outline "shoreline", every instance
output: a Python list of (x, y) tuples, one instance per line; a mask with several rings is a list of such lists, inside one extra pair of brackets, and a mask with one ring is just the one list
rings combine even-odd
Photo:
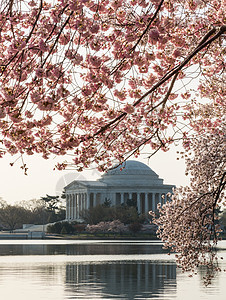
[[(138, 233), (134, 235), (106, 234), (101, 233), (93, 234), (84, 233), (76, 234), (53, 234), (41, 232), (27, 232), (20, 233), (16, 232), (0, 232), (0, 240), (55, 240), (151, 240), (160, 241), (160, 240), (156, 235), (150, 234), (140, 234)], [(221, 238), (222, 240), (226, 240), (226, 235), (224, 234)]]

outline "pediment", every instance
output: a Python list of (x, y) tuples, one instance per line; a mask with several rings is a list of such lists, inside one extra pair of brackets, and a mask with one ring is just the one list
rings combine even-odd
[(74, 181), (72, 182), (64, 188), (66, 192), (71, 191), (73, 191), (77, 189), (82, 189), (86, 188), (85, 185), (78, 181)]

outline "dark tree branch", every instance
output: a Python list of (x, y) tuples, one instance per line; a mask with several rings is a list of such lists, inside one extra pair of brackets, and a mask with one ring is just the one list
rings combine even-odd
[(160, 5), (159, 3), (158, 7), (155, 12), (153, 16), (149, 22), (146, 28), (141, 35), (134, 46), (132, 48), (130, 52), (134, 51), (135, 50), (137, 46), (140, 42), (144, 35), (146, 34), (150, 27), (153, 22), (157, 16), (163, 4), (164, 0), (161, 0)]

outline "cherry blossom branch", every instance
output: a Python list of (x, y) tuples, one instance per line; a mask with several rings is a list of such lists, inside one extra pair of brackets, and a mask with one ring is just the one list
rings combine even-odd
[(135, 44), (132, 48), (130, 52), (134, 51), (135, 50), (137, 46), (140, 42), (144, 36), (148, 31), (151, 25), (157, 16), (163, 4), (164, 0), (161, 0), (161, 1), (158, 6), (153, 16), (149, 22), (146, 28), (141, 35)]
[(71, 12), (63, 25), (60, 30), (59, 33), (56, 38), (50, 50), (41, 65), (41, 67), (42, 69), (45, 64), (47, 60), (51, 54), (59, 39), (65, 27), (68, 23), (70, 19), (73, 14), (73, 11), (71, 11)]
[(8, 8), (7, 15), (8, 13), (12, 14), (12, 9), (14, 0), (10, 0), (9, 2), (9, 6)]
[[(145, 139), (141, 142), (140, 143), (127, 157), (126, 155), (126, 158), (122, 161), (125, 162), (131, 157), (144, 145), (149, 141), (152, 140), (153, 137), (157, 134), (158, 134), (159, 129), (157, 128), (155, 132), (149, 137)], [(121, 163), (117, 164), (111, 169), (114, 169), (121, 165)], [(160, 147), (161, 149), (161, 146)]]
[[(41, 13), (43, 6), (43, 0), (40, 0), (40, 4), (38, 13), (36, 19), (28, 36), (26, 39), (26, 42), (27, 44), (30, 39), (35, 28)], [(2, 76), (5, 71), (8, 65), (9, 66), (10, 64), (16, 57), (20, 51), (17, 51), (11, 58), (8, 62), (8, 63), (3, 66), (5, 68), (1, 68), (2, 73), (1, 74)], [(10, 0), (9, 11), (11, 11), (13, 3), (14, 0), (12, 0), (11, 2)]]
[(224, 172), (222, 176), (218, 187), (216, 191), (215, 190), (216, 195), (214, 203), (215, 207), (222, 191), (224, 190), (226, 183), (226, 181), (224, 179), (226, 175), (226, 172)]
[[(215, 28), (210, 30), (204, 37), (200, 42), (198, 46), (189, 54), (185, 60), (176, 67), (171, 70), (164, 75), (153, 87), (137, 100), (133, 105), (133, 107), (135, 107), (145, 98), (173, 76), (179, 72), (185, 65), (189, 63), (192, 58), (196, 55), (203, 49), (210, 44), (220, 37), (221, 35), (225, 33), (226, 29), (226, 25), (222, 25), (219, 30), (212, 38), (208, 39), (216, 30)], [(125, 111), (113, 120), (98, 130), (94, 135), (88, 138), (92, 138), (107, 130), (108, 128), (116, 122), (120, 120), (128, 114)]]
[[(144, 36), (148, 31), (151, 25), (156, 18), (164, 2), (164, 0), (161, 0), (161, 1), (158, 6), (153, 16), (149, 22), (146, 28), (142, 33), (135, 44), (130, 50), (129, 53), (130, 53), (134, 52), (136, 48)], [(111, 75), (118, 71), (125, 61), (126, 60), (125, 57), (114, 67), (110, 74)]]
[(39, 10), (34, 23), (30, 32), (27, 38), (26, 37), (26, 42), (27, 44), (30, 39), (33, 33), (38, 21), (41, 14), (41, 13), (43, 6), (43, 0), (40, 0)]
[[(211, 207), (215, 208), (218, 200), (220, 196), (220, 195), (224, 188), (226, 183), (226, 181), (223, 181), (226, 174), (226, 171), (222, 176), (221, 180), (218, 187), (215, 191), (204, 193), (204, 194), (200, 196), (188, 206), (182, 210), (180, 214), (175, 218), (175, 222), (176, 221), (188, 210), (194, 205), (198, 202), (203, 198), (209, 195), (212, 195), (214, 197), (216, 193), (216, 196), (213, 204), (211, 204)], [(207, 209), (206, 207), (205, 209)]]
[[(159, 105), (162, 104), (162, 108), (161, 110), (163, 111), (165, 107), (167, 101), (171, 93), (177, 78), (177, 77), (179, 73), (179, 70), (174, 76), (172, 80), (169, 88), (164, 98), (159, 104)], [(158, 105), (154, 106), (157, 107), (157, 106)]]
[[(57, 22), (53, 27), (51, 32), (49, 34), (45, 41), (45, 43), (49, 40), (52, 35), (54, 31), (57, 27)], [(68, 6), (68, 3), (67, 5), (65, 5), (61, 12), (62, 15)]]

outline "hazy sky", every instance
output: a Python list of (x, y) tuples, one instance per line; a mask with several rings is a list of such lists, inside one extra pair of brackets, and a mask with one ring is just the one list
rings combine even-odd
[[(20, 167), (21, 164), (19, 160), (12, 168), (9, 164), (14, 161), (15, 158), (8, 155), (0, 159), (1, 180), (0, 181), (0, 196), (9, 203), (12, 203), (24, 200), (30, 200), (35, 198), (37, 199), (47, 194), (54, 195), (59, 195), (65, 185), (76, 179), (83, 179), (94, 180), (101, 176), (94, 168), (81, 173), (71, 170), (67, 170), (61, 171), (53, 170), (55, 165), (57, 162), (57, 158), (53, 159), (45, 160), (40, 156), (36, 155), (25, 158), (25, 162), (28, 167), (28, 176), (24, 175), (23, 171)], [(164, 183), (179, 185), (184, 185), (188, 184), (188, 178), (184, 175), (185, 165), (183, 160), (177, 160), (177, 147), (172, 147), (170, 151), (166, 152), (159, 152), (149, 160), (149, 164), (146, 158), (148, 155), (144, 154), (137, 160), (141, 161), (149, 165), (159, 176), (164, 179)]]

